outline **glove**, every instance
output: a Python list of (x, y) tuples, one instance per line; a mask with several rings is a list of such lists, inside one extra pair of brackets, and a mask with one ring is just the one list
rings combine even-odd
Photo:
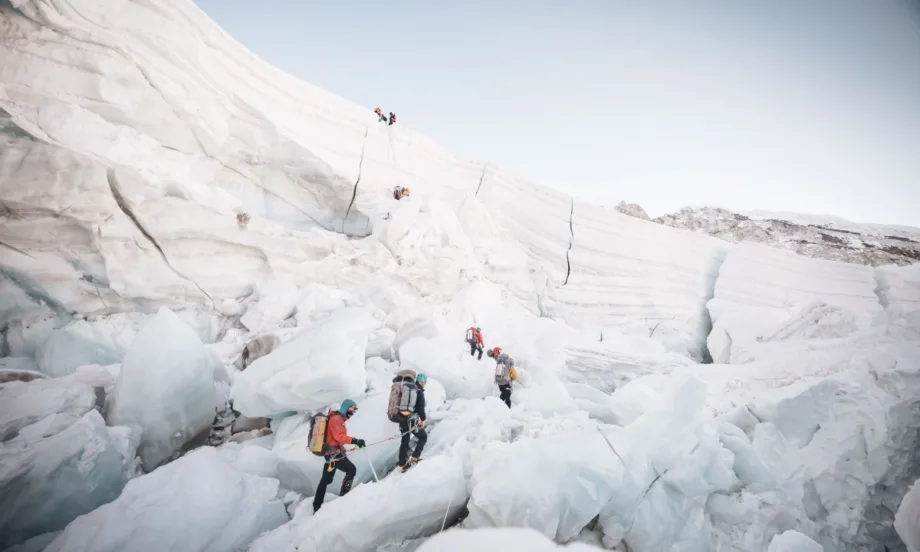
[(353, 438), (352, 443), (353, 444), (357, 446), (359, 448), (363, 448), (367, 445), (366, 444), (365, 440), (361, 439)]

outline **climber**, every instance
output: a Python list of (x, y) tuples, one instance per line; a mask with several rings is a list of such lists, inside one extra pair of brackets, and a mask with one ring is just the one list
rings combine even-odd
[(381, 108), (377, 107), (376, 107), (374, 111), (374, 113), (378, 115), (378, 121), (386, 123), (387, 122), (387, 118), (382, 112)]
[(514, 363), (514, 359), (506, 353), (502, 353), (500, 347), (496, 347), (488, 351), (487, 355), (496, 360), (496, 366), (494, 380), (499, 387), (500, 397), (506, 404), (511, 409), (511, 394), (512, 390), (511, 383), (517, 379), (517, 372)]
[(344, 444), (352, 444), (362, 449), (365, 445), (365, 440), (350, 437), (347, 432), (346, 421), (352, 417), (358, 408), (355, 402), (350, 399), (345, 399), (338, 410), (329, 410), (325, 436), (325, 443), (328, 447), (325, 453), (325, 461), (321, 479), (317, 487), (313, 503), (314, 514), (322, 506), (327, 486), (334, 480), (336, 469), (345, 473), (339, 496), (343, 496), (351, 490), (357, 467), (345, 456)]
[(470, 353), (473, 357), (478, 349), (478, 360), (482, 360), (484, 342), (480, 327), (472, 327), (467, 330), (466, 336), (466, 340), (470, 347)]
[(389, 119), (388, 126), (394, 124), (396, 120), (396, 117), (394, 113), (390, 111), (389, 115)]
[[(393, 422), (398, 423), (401, 436), (401, 442), (398, 457), (398, 463), (400, 470), (404, 472), (418, 461), (427, 441), (427, 434), (424, 428), (426, 419), (424, 388), (427, 382), (427, 377), (426, 373), (420, 373), (416, 376), (413, 370), (400, 370), (393, 380), (388, 408), (388, 417)], [(417, 439), (415, 448), (411, 456), (409, 455), (411, 434), (415, 434)]]
[(410, 189), (407, 187), (402, 187), (398, 186), (394, 188), (393, 196), (395, 200), (399, 200), (405, 197), (410, 197)]

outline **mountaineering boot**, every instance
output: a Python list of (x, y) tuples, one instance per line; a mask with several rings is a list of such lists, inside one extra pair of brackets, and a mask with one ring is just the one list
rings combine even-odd
[(419, 459), (413, 456), (408, 458), (408, 460), (405, 465), (399, 467), (402, 472), (408, 471), (407, 470), (418, 463)]

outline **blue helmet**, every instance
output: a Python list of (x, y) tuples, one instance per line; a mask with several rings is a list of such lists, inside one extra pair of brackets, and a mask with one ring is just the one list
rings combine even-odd
[(354, 407), (355, 411), (357, 411), (357, 406), (354, 400), (349, 399), (345, 399), (340, 406), (339, 413), (343, 415), (343, 416), (347, 416), (350, 408)]
[(481, 328), (479, 327), (477, 327), (476, 330), (477, 332), (481, 332)]
[(423, 372), (422, 372), (417, 375), (416, 382), (424, 384), (427, 383), (427, 379), (428, 379), (427, 375)]

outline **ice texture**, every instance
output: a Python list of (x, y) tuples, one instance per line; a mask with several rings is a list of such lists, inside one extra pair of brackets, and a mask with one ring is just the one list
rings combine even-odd
[(510, 527), (500, 528), (451, 529), (426, 540), (415, 552), (467, 552), (473, 550), (480, 552), (505, 552), (516, 550), (531, 552), (597, 552), (599, 548), (580, 543), (574, 543), (567, 545), (558, 545), (537, 531), (529, 528), (519, 528)]
[(103, 419), (97, 411), (91, 410), (72, 425), (53, 435), (28, 441), (17, 439), (0, 444), (0, 536), (0, 548), (21, 543), (32, 537), (63, 528), (74, 519), (118, 497), (126, 481), (123, 471), (123, 457), (111, 441)]
[(256, 360), (236, 379), (234, 390), (234, 408), (248, 417), (272, 416), (289, 411), (312, 411), (339, 402), (345, 398), (362, 394), (367, 384), (364, 362), (368, 336), (379, 324), (366, 310), (358, 307), (346, 307), (338, 310), (312, 324), (269, 355)]
[(151, 550), (167, 550), (179, 552), (221, 552), (243, 548), (261, 533), (275, 528), (288, 520), (283, 504), (277, 498), (278, 480), (243, 473), (231, 468), (214, 448), (201, 448), (153, 472), (131, 480), (117, 499), (74, 521), (46, 548), (44, 552), (147, 552)]
[(907, 548), (909, 552), (915, 552), (920, 551), (920, 480), (916, 480), (912, 485), (901, 501), (897, 510), (894, 521), (894, 528)]
[(215, 414), (216, 402), (213, 357), (208, 354), (196, 333), (166, 308), (161, 308), (155, 317), (141, 330), (123, 361), (111, 401), (108, 406), (107, 419), (110, 424), (129, 426), (140, 434), (138, 454), (142, 460), (144, 469), (149, 472), (164, 462), (190, 440), (209, 430)]
[(81, 418), (96, 405), (97, 397), (92, 387), (76, 380), (74, 375), (62, 378), (40, 379), (28, 382), (13, 381), (0, 385), (0, 442), (4, 442), (15, 437), (22, 429), (37, 422), (43, 422), (43, 431), (45, 435), (52, 435), (68, 427)]

